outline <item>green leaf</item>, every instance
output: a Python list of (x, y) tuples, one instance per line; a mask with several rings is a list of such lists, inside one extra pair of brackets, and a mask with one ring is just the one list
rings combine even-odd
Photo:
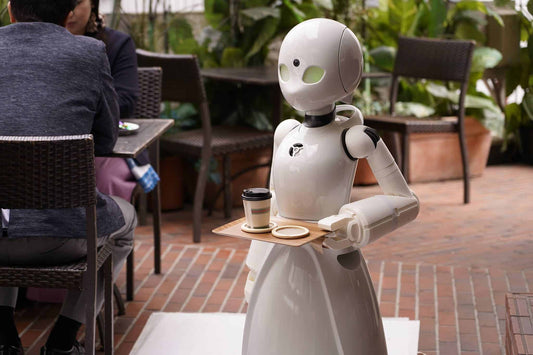
[(481, 31), (474, 25), (465, 21), (462, 21), (455, 26), (454, 36), (458, 39), (470, 39), (474, 40), (479, 43), (484, 43), (486, 38), (484, 33)]
[(298, 5), (297, 10), (304, 15), (304, 19), (309, 19), (313, 18), (322, 17), (324, 16), (322, 11), (312, 3), (303, 3)]
[(259, 21), (268, 17), (280, 18), (280, 13), (279, 9), (275, 8), (267, 7), (254, 7), (256, 8), (245, 9), (240, 11), (240, 15), (244, 18), (246, 18), (252, 21)]
[(333, 9), (333, 4), (331, 0), (313, 0), (313, 3), (318, 6), (330, 11), (334, 10)]
[(478, 11), (485, 14), (487, 13), (487, 8), (482, 2), (474, 0), (470, 0), (468, 1), (460, 1), (456, 3), (455, 2), (455, 7), (454, 9), (456, 12), (468, 10), (473, 11)]
[(429, 37), (437, 37), (441, 35), (444, 31), (444, 26), (446, 19), (446, 12), (447, 14), (446, 3), (442, 0), (430, 0), (429, 5), (429, 20), (428, 33)]
[(446, 87), (443, 85), (437, 84), (433, 82), (429, 82), (426, 87), (426, 88), (430, 94), (438, 98), (445, 99), (450, 101), (454, 103), (458, 103), (459, 94), (459, 90), (450, 90)]
[(277, 28), (279, 23), (279, 18), (270, 17), (261, 21), (261, 26), (258, 34), (250, 50), (246, 53), (245, 60), (248, 61), (252, 56), (261, 51), (263, 47), (269, 43), (276, 33)]
[(418, 10), (412, 23), (409, 29), (405, 35), (411, 37), (413, 37), (417, 35), (420, 27), (428, 25), (426, 24), (429, 12), (429, 9), (427, 3), (423, 2), (419, 5), (419, 10)]
[(290, 0), (283, 0), (283, 3), (285, 6), (292, 14), (297, 20), (299, 22), (301, 22), (305, 20), (305, 13), (304, 13), (297, 8)]
[(516, 103), (512, 103), (505, 106), (505, 134), (504, 139), (506, 140), (513, 135), (517, 136), (520, 128), (523, 124), (524, 119), (522, 113), (522, 109), (520, 105)]
[(490, 7), (486, 7), (487, 11), (487, 14), (495, 19), (500, 26), (503, 27), (504, 25), (503, 18), (502, 20), (501, 16)]
[(369, 54), (372, 58), (375, 65), (381, 69), (391, 72), (394, 65), (394, 61), (396, 53), (396, 48), (387, 46), (381, 46), (373, 49), (369, 51)]
[[(527, 45), (527, 51), (529, 58), (530, 63), (528, 64), (532, 65), (533, 59), (533, 36), (531, 36), (528, 38)], [(530, 66), (530, 70), (529, 73), (533, 72), (532, 68)]]
[(400, 34), (406, 34), (409, 30), (415, 18), (416, 14), (418, 10), (416, 0), (389, 0), (389, 21), (392, 28), (396, 30)]
[(516, 65), (514, 65), (510, 67), (506, 71), (505, 81), (506, 85), (506, 91), (505, 93), (506, 97), (510, 95), (520, 83), (520, 81), (522, 73), (522, 69), (520, 64)]
[(397, 115), (402, 116), (414, 116), (419, 118), (424, 117), (428, 117), (434, 114), (435, 110), (431, 107), (415, 102), (397, 102), (395, 106), (395, 111)]
[(465, 107), (467, 108), (471, 108), (486, 109), (495, 112), (501, 112), (501, 111), (497, 105), (496, 105), (492, 99), (471, 95), (466, 95), (465, 100)]
[(194, 38), (191, 26), (186, 19), (182, 18), (176, 18), (171, 21), (167, 30), (168, 36), (169, 46), (175, 54), (186, 54), (195, 53), (198, 46), (197, 42)]
[(524, 96), (522, 103), (522, 107), (523, 107), (525, 112), (531, 121), (532, 119), (533, 121), (533, 94), (529, 92), (527, 92)]
[(484, 14), (475, 11), (467, 10), (457, 12), (452, 21), (456, 24), (463, 23), (467, 23), (477, 28), (482, 27), (487, 25), (487, 21)]
[(493, 48), (485, 47), (475, 47), (472, 60), (471, 71), (474, 72), (482, 72), (486, 69), (495, 67), (502, 59), (502, 54), (497, 50)]
[(223, 50), (221, 61), (221, 67), (244, 67), (245, 65), (244, 54), (242, 49), (234, 47), (228, 47)]
[[(223, 23), (223, 19), (227, 18), (229, 15), (229, 5), (227, 0), (204, 0), (204, 16), (208, 23), (213, 27), (217, 28)], [(227, 25), (229, 26), (229, 22)]]

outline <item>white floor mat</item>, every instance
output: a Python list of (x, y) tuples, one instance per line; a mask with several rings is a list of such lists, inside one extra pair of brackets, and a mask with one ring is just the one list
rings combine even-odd
[[(130, 354), (147, 355), (171, 354), (180, 355), (240, 355), (245, 318), (245, 314), (225, 313), (174, 313), (156, 312), (151, 315), (141, 334), (137, 340)], [(407, 318), (383, 318), (384, 327), (389, 355), (416, 355), (418, 346), (419, 321), (412, 321)]]

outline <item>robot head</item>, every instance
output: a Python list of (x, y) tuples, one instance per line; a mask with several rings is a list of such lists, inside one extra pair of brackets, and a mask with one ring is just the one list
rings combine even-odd
[(295, 108), (302, 111), (322, 114), (330, 112), (335, 102), (349, 97), (360, 82), (363, 65), (362, 51), (359, 42), (351, 30), (341, 23), (327, 19), (318, 18), (305, 21), (292, 28), (284, 39), (280, 49), (278, 65), (278, 74), (281, 90), (286, 100)]

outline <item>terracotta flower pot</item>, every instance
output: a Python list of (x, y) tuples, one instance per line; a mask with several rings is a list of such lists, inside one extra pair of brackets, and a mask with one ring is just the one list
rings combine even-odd
[[(462, 178), (463, 174), (458, 136), (456, 133), (416, 133), (409, 136), (409, 168), (410, 182), (421, 182), (445, 180)], [(470, 172), (471, 176), (481, 176), (486, 165), (491, 143), (491, 133), (480, 122), (468, 116), (465, 120), (465, 133), (467, 145)], [(359, 162), (354, 183), (362, 185), (377, 183), (367, 163), (364, 159)]]

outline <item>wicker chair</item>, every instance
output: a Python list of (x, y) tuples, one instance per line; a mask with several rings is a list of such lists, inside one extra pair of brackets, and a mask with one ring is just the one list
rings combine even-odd
[[(193, 207), (193, 242), (201, 242), (201, 221), (205, 187), (207, 181), (209, 161), (212, 157), (221, 156), (223, 161), (224, 214), (227, 219), (231, 216), (231, 181), (237, 174), (231, 176), (231, 163), (230, 154), (249, 150), (272, 147), (273, 141), (273, 133), (260, 131), (248, 127), (236, 126), (211, 126), (208, 102), (203, 84), (197, 59), (194, 55), (172, 55), (152, 53), (142, 50), (137, 50), (137, 55), (139, 66), (158, 66), (163, 68), (162, 99), (166, 101), (191, 102), (199, 105), (202, 128), (178, 133), (161, 138), (161, 147), (163, 152), (196, 158), (201, 158), (201, 164), (197, 181)], [(270, 164), (261, 164), (265, 166)]]
[[(464, 127), (465, 99), (474, 45), (473, 41), (441, 40), (400, 37), (392, 77), (390, 93), (390, 116), (381, 117), (371, 116), (365, 118), (365, 124), (379, 130), (396, 132), (402, 135), (401, 152), (401, 171), (409, 182), (409, 133), (431, 133), (454, 132), (458, 134), (461, 152), (463, 171), (464, 193), (464, 203), (469, 203), (470, 197), (468, 154), (465, 140)], [(448, 119), (434, 118), (422, 119), (410, 117), (394, 117), (394, 107), (397, 100), (399, 77), (436, 80), (461, 83), (457, 115), (457, 119)]]
[(110, 242), (97, 249), (96, 204), (94, 164), (94, 143), (91, 135), (43, 137), (0, 137), (0, 207), (11, 209), (44, 209), (84, 207), (86, 212), (87, 232), (87, 259), (69, 265), (18, 267), (5, 265), (0, 267), (0, 287), (34, 287), (80, 289), (85, 287), (89, 288), (91, 297), (86, 306), (86, 325), (85, 345), (87, 354), (95, 354), (96, 287), (97, 271), (103, 267), (105, 279), (105, 354), (113, 354), (113, 313), (112, 290), (112, 259)]
[(161, 94), (161, 87), (162, 69), (159, 67), (140, 67), (138, 69), (139, 95), (134, 112), (133, 117), (138, 118), (158, 118), (160, 114)]

